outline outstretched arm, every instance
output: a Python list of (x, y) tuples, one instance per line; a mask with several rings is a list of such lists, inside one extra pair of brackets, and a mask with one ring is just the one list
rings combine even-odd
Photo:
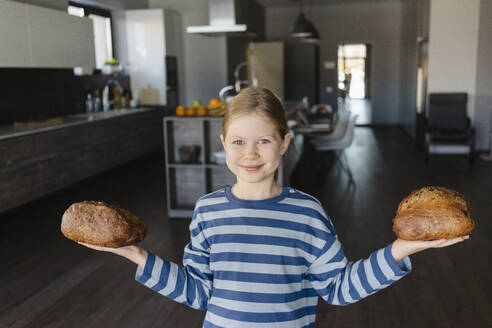
[(158, 256), (148, 252), (136, 245), (126, 246), (118, 248), (109, 248), (86, 244), (80, 244), (96, 250), (110, 252), (125, 257), (138, 265), (135, 279), (147, 287), (169, 298), (181, 303), (197, 309), (203, 309), (207, 307), (212, 287), (212, 276), (209, 265), (209, 248), (204, 236), (199, 225), (195, 222), (189, 227), (196, 227), (190, 230), (191, 234), (191, 239), (184, 251), (183, 267), (177, 264), (163, 259)]
[(307, 273), (308, 278), (321, 297), (330, 304), (339, 305), (344, 305), (356, 302), (390, 285), (400, 279), (411, 271), (411, 264), (408, 256), (429, 248), (445, 247), (467, 239), (466, 237), (447, 240), (431, 241), (407, 241), (399, 239), (386, 247), (373, 252), (367, 259), (352, 262), (348, 262), (344, 255), (342, 246), (338, 240), (334, 238), (328, 241), (323, 254), (312, 264)]

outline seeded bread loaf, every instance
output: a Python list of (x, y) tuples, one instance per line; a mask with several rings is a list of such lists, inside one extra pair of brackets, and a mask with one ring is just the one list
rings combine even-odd
[(144, 222), (130, 212), (117, 206), (97, 201), (82, 201), (84, 202), (74, 203), (68, 208), (63, 215), (61, 225), (61, 230), (64, 236), (72, 240), (95, 245), (115, 248), (135, 244), (143, 240), (146, 234), (146, 227)]
[(442, 187), (427, 186), (415, 191), (414, 191), (400, 202), (395, 218), (393, 220), (393, 230), (399, 238), (407, 240), (425, 240), (448, 239), (468, 235), (474, 228), (474, 222), (470, 217), (470, 211), (469, 204), (461, 194), (455, 191)]

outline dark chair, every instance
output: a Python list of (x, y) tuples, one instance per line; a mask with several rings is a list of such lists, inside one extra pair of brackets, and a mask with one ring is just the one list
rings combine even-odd
[(429, 95), (429, 103), (425, 137), (426, 162), (428, 162), (431, 155), (467, 155), (470, 162), (473, 162), (475, 138), (475, 133), (467, 113), (467, 93), (433, 93)]

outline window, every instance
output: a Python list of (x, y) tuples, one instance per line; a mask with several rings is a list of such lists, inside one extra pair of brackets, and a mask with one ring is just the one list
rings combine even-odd
[(363, 99), (368, 97), (368, 51), (369, 45), (365, 44), (343, 44), (338, 46), (338, 73), (339, 89), (344, 93), (344, 97)]
[(81, 17), (87, 17), (91, 19), (93, 23), (94, 33), (95, 54), (96, 62), (96, 68), (102, 69), (104, 65), (104, 62), (113, 58), (112, 30), (111, 27), (111, 16), (109, 11), (103, 10), (98, 8), (85, 6), (73, 2), (69, 2), (68, 9), (69, 14)]

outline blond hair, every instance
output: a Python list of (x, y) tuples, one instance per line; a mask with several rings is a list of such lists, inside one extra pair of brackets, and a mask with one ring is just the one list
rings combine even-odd
[[(283, 105), (277, 96), (271, 91), (265, 88), (257, 87), (249, 87), (240, 91), (229, 104), (222, 123), (222, 133), (225, 139), (230, 123), (237, 119), (250, 114), (255, 113), (269, 120), (274, 125), (282, 140), (283, 140), (288, 132), (288, 128)], [(278, 177), (278, 168), (276, 168), (274, 176), (274, 180), (276, 181)]]
[(236, 95), (228, 106), (222, 124), (222, 133), (225, 138), (229, 126), (231, 122), (239, 118), (252, 113), (255, 113), (268, 119), (275, 127), (281, 138), (283, 139), (288, 132), (288, 128), (286, 120), (284, 107), (281, 102), (275, 94), (266, 88), (254, 87), (249, 87), (240, 91), (239, 95)]

